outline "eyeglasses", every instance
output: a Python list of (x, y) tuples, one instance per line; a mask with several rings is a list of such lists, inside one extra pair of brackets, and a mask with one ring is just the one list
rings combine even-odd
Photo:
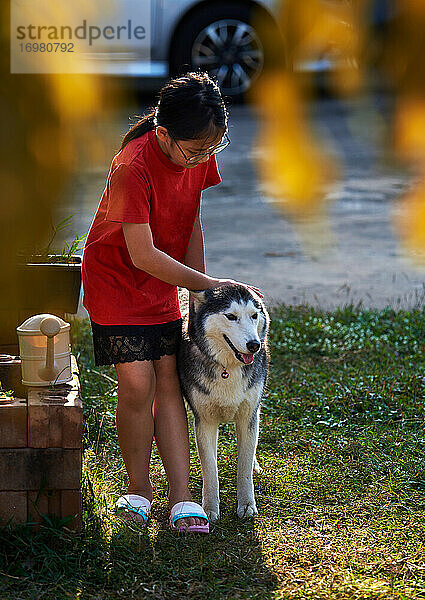
[(198, 164), (204, 157), (219, 153), (230, 144), (230, 140), (228, 137), (227, 133), (225, 133), (224, 136), (226, 139), (220, 142), (216, 147), (209, 151), (201, 153), (194, 154), (188, 158), (185, 153), (181, 147), (178, 143), (176, 139), (172, 138), (183, 155), (188, 165), (193, 164)]

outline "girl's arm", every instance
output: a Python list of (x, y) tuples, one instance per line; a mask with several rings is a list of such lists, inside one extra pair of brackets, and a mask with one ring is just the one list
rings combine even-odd
[[(198, 207), (198, 211), (189, 243), (184, 262), (188, 266), (205, 274), (205, 263), (204, 240), (202, 226), (200, 219), (200, 207)], [(189, 305), (193, 300), (191, 292), (189, 292)]]
[(202, 290), (232, 284), (239, 284), (253, 290), (262, 297), (261, 293), (256, 287), (229, 279), (214, 278), (181, 263), (155, 247), (153, 243), (152, 234), (149, 223), (123, 223), (122, 227), (128, 250), (134, 265), (144, 271), (165, 282), (192, 290)]
[[(234, 281), (214, 278), (181, 263), (155, 247), (153, 243), (152, 234), (149, 223), (122, 223), (122, 227), (128, 250), (134, 265), (138, 268), (172, 285), (177, 285), (192, 290), (201, 290), (222, 285), (227, 281), (230, 283)], [(196, 245), (196, 238), (197, 234), (195, 232), (194, 244)], [(193, 247), (189, 253), (192, 255)]]
[(204, 243), (203, 232), (200, 218), (199, 207), (195, 221), (185, 258), (185, 265), (186, 265), (203, 273), (205, 273), (205, 264)]

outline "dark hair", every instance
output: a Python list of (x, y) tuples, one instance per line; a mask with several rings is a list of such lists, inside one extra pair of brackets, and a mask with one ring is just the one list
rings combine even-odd
[(172, 138), (181, 140), (198, 139), (208, 140), (217, 136), (218, 130), (226, 131), (227, 125), (228, 113), (218, 85), (204, 72), (189, 72), (184, 75), (170, 80), (160, 91), (158, 103), (134, 125), (129, 130), (123, 138), (120, 150), (124, 148), (128, 142), (154, 129), (158, 125), (165, 127)]

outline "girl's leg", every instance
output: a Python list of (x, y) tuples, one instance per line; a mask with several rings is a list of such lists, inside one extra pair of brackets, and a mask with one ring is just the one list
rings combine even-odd
[[(156, 377), (156, 389), (153, 407), (154, 423), (154, 435), (157, 447), (166, 471), (169, 485), (169, 509), (178, 502), (192, 499), (189, 487), (190, 454), (187, 416), (181, 392), (176, 366), (176, 354), (162, 357), (158, 360), (153, 361)], [(177, 525), (185, 523), (189, 525), (200, 525), (206, 522), (203, 518), (188, 517), (177, 520)]]
[(123, 458), (129, 478), (127, 493), (142, 495), (152, 502), (153, 490), (149, 475), (149, 467), (154, 429), (152, 407), (155, 391), (156, 377), (152, 361), (135, 361), (126, 363), (119, 363), (115, 365), (118, 378), (118, 400), (116, 412), (116, 423), (119, 443)]

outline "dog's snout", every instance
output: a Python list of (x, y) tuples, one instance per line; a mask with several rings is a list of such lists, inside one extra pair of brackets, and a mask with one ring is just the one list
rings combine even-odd
[(258, 351), (260, 347), (260, 343), (259, 342), (255, 340), (251, 340), (246, 343), (246, 348), (247, 346), (248, 351), (254, 353)]

